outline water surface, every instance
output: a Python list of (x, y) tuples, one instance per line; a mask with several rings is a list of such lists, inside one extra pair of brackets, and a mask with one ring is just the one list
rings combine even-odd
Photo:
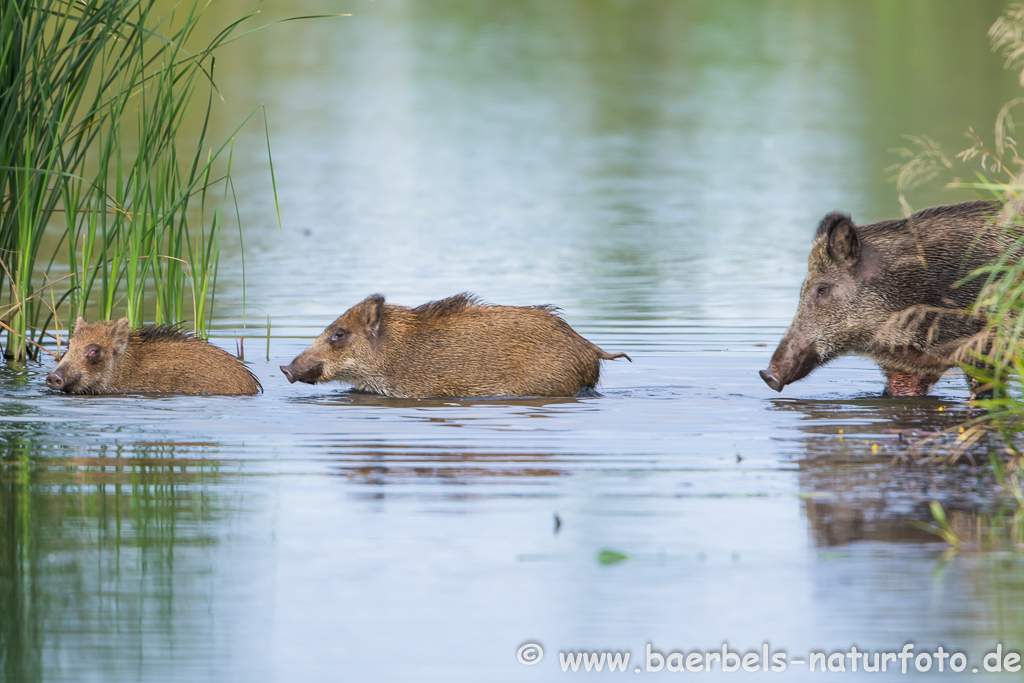
[[(757, 378), (793, 314), (811, 235), (824, 213), (842, 208), (861, 223), (896, 216), (901, 210), (884, 171), (904, 133), (928, 133), (957, 150), (965, 127), (984, 128), (1017, 87), (988, 49), (985, 31), (1002, 9), (1000, 3), (416, 2), (344, 3), (352, 18), (284, 25), (238, 43), (218, 61), (224, 131), (260, 103), (266, 103), (283, 224), (277, 224), (260, 130), (245, 130), (236, 151), (236, 181), (246, 226), (244, 271), (238, 244), (224, 244), (214, 342), (235, 352), (239, 340), (266, 393), (252, 398), (66, 397), (45, 390), (46, 365), (0, 372), (0, 522), (0, 659), (6, 681), (275, 680), (541, 680), (561, 676), (558, 651), (629, 650), (636, 664), (648, 642), (661, 651), (785, 649), (794, 659), (809, 651), (929, 649), (962, 650), (977, 664), (998, 643), (1021, 650), (1022, 574), (1017, 555), (972, 552), (944, 560), (945, 544), (910, 521), (929, 521), (928, 503), (939, 499), (965, 528), (998, 506), (991, 477), (969, 467), (941, 469), (891, 464), (908, 447), (898, 430), (950, 428), (968, 415), (965, 382), (951, 373), (927, 400), (882, 400), (882, 374), (864, 359), (844, 358), (777, 395)], [(286, 382), (278, 370), (341, 312), (373, 292), (406, 306), (468, 290), (498, 304), (558, 304), (573, 327), (602, 347), (634, 358), (604, 365), (600, 396), (574, 399), (396, 400)], [(936, 187), (913, 197), (920, 206), (968, 198)], [(522, 644), (541, 643), (546, 657), (530, 668), (515, 659)]]

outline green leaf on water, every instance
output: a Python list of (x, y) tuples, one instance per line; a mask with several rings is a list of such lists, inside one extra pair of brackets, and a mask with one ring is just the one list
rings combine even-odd
[(629, 556), (620, 552), (606, 549), (599, 552), (597, 556), (597, 561), (603, 565), (609, 565), (624, 561), (630, 558)]
[(947, 518), (941, 504), (934, 500), (930, 505), (930, 510), (935, 520), (943, 527), (947, 527), (948, 523)]

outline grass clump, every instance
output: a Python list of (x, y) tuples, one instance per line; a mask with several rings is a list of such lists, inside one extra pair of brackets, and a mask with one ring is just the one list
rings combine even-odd
[(221, 233), (227, 212), (238, 219), (230, 178), (234, 133), (216, 144), (209, 141), (209, 124), (217, 90), (214, 80), (217, 50), (243, 33), (238, 29), (258, 13), (253, 9), (201, 41), (212, 0), (105, 0), (101, 3), (64, 0), (5, 0), (0, 6), (0, 328), (5, 338), (5, 356), (16, 363), (37, 355), (50, 321), (70, 321), (90, 307), (104, 319), (123, 314), (134, 324), (191, 322), (196, 334), (206, 336), (214, 305)]
[[(1024, 159), (1016, 139), (1016, 118), (1024, 102), (1024, 96), (1006, 102), (996, 116), (993, 134), (988, 140), (971, 129), (966, 132), (970, 145), (956, 155), (948, 156), (937, 142), (925, 136), (909, 137), (912, 147), (898, 151), (905, 161), (891, 168), (904, 212), (911, 213), (907, 193), (936, 178), (951, 178), (947, 187), (974, 190), (980, 197), (1002, 205), (1003, 209), (998, 218), (1011, 244), (997, 262), (975, 272), (970, 277), (983, 279), (984, 285), (972, 312), (988, 322), (981, 342), (969, 353), (974, 362), (964, 367), (967, 373), (993, 388), (992, 398), (978, 399), (975, 404), (984, 411), (959, 428), (959, 434), (950, 452), (951, 460), (966, 452), (970, 447), (988, 442), (983, 437), (994, 431), (1001, 436), (1010, 459), (1007, 467), (1011, 471), (1020, 466), (1020, 440), (1024, 430), (1024, 261), (1020, 258), (1024, 251)], [(994, 50), (1006, 56), (1006, 68), (1017, 71), (1024, 87), (1024, 5), (1016, 4), (1009, 7), (990, 28), (989, 35)]]
[[(1024, 547), (1024, 461), (1020, 444), (1024, 431), (1024, 258), (1024, 159), (1017, 141), (1017, 122), (1024, 100), (1021, 96), (1008, 101), (997, 114), (992, 136), (988, 139), (968, 128), (969, 146), (950, 158), (936, 141), (924, 136), (909, 138), (912, 147), (898, 151), (905, 160), (891, 169), (905, 213), (912, 212), (906, 193), (937, 178), (950, 178), (948, 188), (970, 189), (1003, 208), (998, 218), (1010, 243), (998, 261), (969, 275), (983, 280), (983, 288), (972, 312), (986, 320), (986, 330), (969, 355), (972, 361), (964, 371), (992, 388), (992, 397), (977, 399), (974, 403), (980, 410), (973, 418), (933, 439), (945, 452), (936, 459), (951, 464), (964, 456), (973, 462), (980, 455), (987, 460), (1007, 504), (996, 514), (975, 516), (969, 525), (954, 523), (937, 501), (930, 506), (934, 524), (920, 525), (944, 540), (949, 546), (947, 557), (967, 549), (1021, 551)], [(1024, 88), (1024, 4), (1015, 4), (1008, 7), (989, 29), (992, 48), (1005, 56), (1005, 68), (1016, 71)]]

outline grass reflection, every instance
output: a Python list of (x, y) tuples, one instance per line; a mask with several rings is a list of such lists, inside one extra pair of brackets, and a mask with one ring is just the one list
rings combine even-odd
[(210, 486), (221, 479), (219, 462), (204, 456), (212, 444), (139, 443), (122, 448), (120, 455), (108, 456), (98, 449), (64, 457), (39, 454), (51, 451), (22, 436), (0, 437), (0, 661), (5, 681), (36, 681), (65, 677), (69, 672), (53, 671), (66, 666), (75, 671), (75, 648), (85, 646), (100, 650), (98, 659), (108, 668), (142, 654), (147, 639), (174, 640), (173, 622), (194, 598), (206, 592), (196, 579), (211, 571), (209, 554), (193, 552), (216, 543), (212, 523), (222, 516), (222, 493)]

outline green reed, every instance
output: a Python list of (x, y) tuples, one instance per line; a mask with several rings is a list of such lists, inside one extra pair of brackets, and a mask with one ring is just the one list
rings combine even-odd
[[(956, 437), (937, 460), (950, 463), (965, 457), (975, 463), (979, 454), (986, 458), (1005, 502), (996, 513), (976, 516), (969, 524), (952, 524), (939, 502), (932, 502), (931, 512), (936, 524), (921, 524), (947, 542), (946, 560), (965, 550), (1021, 552), (1024, 548), (1024, 458), (1020, 440), (1024, 432), (1024, 258), (1024, 157), (1018, 149), (1014, 119), (1024, 101), (1022, 96), (1005, 104), (996, 117), (993, 135), (988, 141), (972, 129), (967, 132), (971, 145), (950, 159), (938, 143), (926, 137), (910, 138), (915, 148), (900, 151), (906, 161), (892, 168), (904, 211), (911, 212), (905, 193), (932, 179), (957, 175), (973, 180), (952, 179), (948, 187), (969, 189), (1003, 207), (998, 217), (1008, 244), (998, 261), (969, 275), (984, 281), (982, 290), (972, 312), (987, 320), (985, 329), (967, 350), (964, 371), (993, 388), (992, 398), (974, 400), (982, 412), (947, 433)], [(1006, 67), (1017, 72), (1024, 87), (1024, 5), (1011, 5), (989, 30), (993, 48), (1006, 56)], [(996, 435), (1003, 448), (996, 447), (989, 435)]]
[(37, 355), (49, 320), (70, 321), (90, 307), (105, 319), (125, 314), (133, 324), (191, 321), (196, 333), (205, 336), (212, 317), (225, 207), (238, 214), (230, 179), (234, 132), (223, 142), (210, 144), (209, 125), (215, 98), (215, 52), (242, 34), (238, 29), (258, 13), (253, 9), (200, 42), (212, 0), (109, 0), (86, 3), (67, 0), (5, 0), (0, 5), (0, 327), (6, 335), (6, 357), (16, 362)]
[[(973, 312), (987, 319), (987, 327), (964, 354), (975, 362), (964, 366), (965, 371), (993, 388), (993, 398), (975, 401), (985, 412), (961, 426), (958, 444), (951, 451), (949, 461), (960, 456), (993, 429), (1000, 433), (1010, 455), (1017, 460), (1021, 454), (1019, 444), (1024, 428), (1024, 261), (1020, 257), (1024, 251), (1024, 157), (1015, 139), (1014, 115), (1019, 114), (1024, 97), (1018, 97), (1005, 104), (996, 117), (993, 136), (987, 139), (970, 128), (966, 133), (971, 145), (951, 158), (944, 153), (940, 145), (928, 137), (908, 137), (914, 148), (899, 150), (905, 161), (891, 168), (905, 213), (911, 211), (905, 195), (920, 185), (936, 178), (959, 176), (948, 183), (948, 187), (970, 189), (1004, 207), (998, 218), (1011, 245), (996, 263), (972, 273), (970, 278), (980, 278), (984, 285)], [(1006, 68), (1020, 74), (1020, 83), (1024, 87), (1024, 5), (1011, 5), (991, 27), (989, 33), (993, 48), (1006, 56)]]

